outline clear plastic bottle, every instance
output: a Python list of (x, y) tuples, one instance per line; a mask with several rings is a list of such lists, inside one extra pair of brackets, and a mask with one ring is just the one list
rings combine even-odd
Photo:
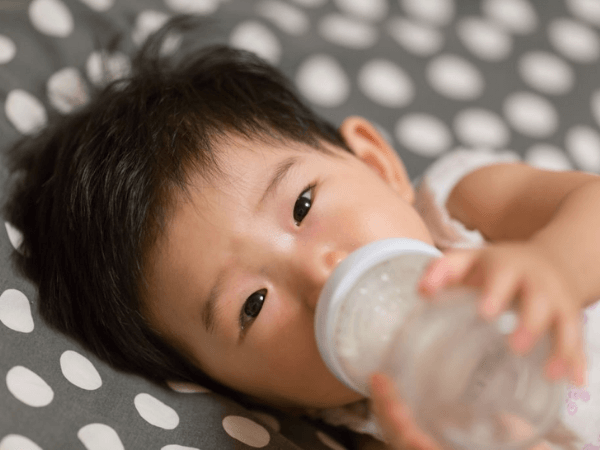
[[(410, 408), (418, 425), (441, 444), (450, 449), (489, 450), (527, 449), (549, 431), (558, 421), (566, 386), (563, 382), (551, 382), (543, 376), (543, 367), (551, 351), (551, 343), (547, 334), (527, 355), (519, 356), (510, 351), (506, 338), (514, 329), (516, 318), (514, 311), (505, 312), (496, 321), (489, 323), (479, 318), (476, 311), (477, 291), (465, 287), (444, 289), (432, 300), (423, 300), (417, 292), (417, 285), (423, 272), (433, 258), (441, 256), (441, 251), (418, 240), (394, 238), (371, 243), (350, 254), (335, 270), (323, 288), (316, 309), (315, 332), (320, 352), (329, 369), (350, 388), (369, 397), (369, 376), (376, 371), (386, 372), (395, 382), (402, 398)], [(517, 436), (512, 428), (515, 421), (522, 425)]]

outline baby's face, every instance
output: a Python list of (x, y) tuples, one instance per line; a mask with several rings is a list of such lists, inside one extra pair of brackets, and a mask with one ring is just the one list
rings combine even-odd
[(326, 155), (301, 144), (270, 145), (234, 138), (218, 152), (226, 176), (210, 184), (199, 177), (193, 178), (189, 197), (182, 196), (163, 241), (154, 252), (146, 314), (165, 337), (211, 377), (229, 387), (273, 405), (287, 407), (334, 407), (358, 400), (362, 397), (343, 385), (327, 369), (319, 355), (314, 335), (315, 306), (323, 285), (339, 262), (351, 252), (372, 241), (393, 237), (410, 237), (433, 244), (429, 232), (417, 212), (377, 171), (355, 156), (329, 145), (337, 156)]

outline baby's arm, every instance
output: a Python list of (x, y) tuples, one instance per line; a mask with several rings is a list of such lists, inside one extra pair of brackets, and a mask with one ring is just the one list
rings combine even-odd
[(523, 163), (491, 165), (472, 172), (459, 181), (449, 196), (447, 206), (450, 215), (459, 220), (468, 228), (478, 229), (490, 242), (524, 240), (538, 244), (548, 252), (548, 256), (556, 260), (566, 276), (573, 280), (573, 288), (577, 290), (577, 300), (582, 301), (580, 307), (585, 307), (600, 298), (600, 210), (600, 176), (576, 171), (560, 172), (540, 170)]
[[(570, 364), (572, 381), (577, 384), (584, 383), (585, 361), (582, 342), (581, 308), (600, 298), (600, 202), (600, 177), (580, 172), (551, 172), (538, 170), (522, 164), (498, 164), (479, 169), (467, 175), (455, 186), (446, 204), (450, 215), (472, 229), (478, 229), (491, 244), (483, 248), (472, 250), (453, 250), (434, 262), (424, 275), (420, 287), (425, 294), (454, 283), (473, 285), (482, 289), (482, 298), (478, 306), (483, 315), (493, 319), (517, 297), (520, 313), (520, 325), (510, 338), (514, 351), (525, 354), (551, 325), (557, 328), (556, 353), (545, 368), (550, 378), (562, 378)], [(381, 375), (378, 382), (374, 378), (371, 385), (374, 410), (393, 449), (440, 450), (440, 446), (417, 427), (405, 405), (401, 402), (390, 381)], [(550, 450), (547, 442), (542, 442), (529, 450)], [(491, 305), (491, 314), (483, 314)]]
[(420, 286), (423, 294), (432, 294), (441, 287), (453, 284), (466, 284), (481, 288), (481, 299), (478, 306), (482, 316), (492, 319), (511, 306), (518, 306), (520, 314), (520, 325), (511, 337), (511, 345), (518, 353), (526, 353), (550, 327), (555, 328), (555, 353), (546, 366), (546, 372), (550, 378), (560, 378), (570, 371), (572, 383), (584, 384), (585, 358), (582, 344), (581, 309), (600, 297), (600, 219), (600, 177), (580, 172), (553, 172), (540, 170), (521, 164), (498, 164), (480, 169), (464, 177), (452, 191), (447, 204), (450, 214), (470, 228), (477, 228), (492, 243), (484, 248), (473, 250), (453, 250), (434, 263), (424, 275)]

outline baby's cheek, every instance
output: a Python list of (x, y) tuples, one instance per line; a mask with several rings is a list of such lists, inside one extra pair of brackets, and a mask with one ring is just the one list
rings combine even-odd
[(268, 295), (265, 303), (260, 313), (248, 332), (248, 336), (253, 335), (252, 339), (262, 346), (274, 346), (287, 340), (297, 326), (297, 314), (290, 307), (290, 301), (283, 300), (276, 294), (272, 295)]
[(267, 328), (268, 333), (265, 337), (274, 348), (274, 354), (282, 353), (292, 355), (299, 360), (307, 358), (314, 359), (315, 352), (318, 354), (314, 333), (313, 316), (308, 308), (302, 307), (299, 300), (286, 304), (282, 301), (277, 305), (273, 305), (272, 311), (269, 311)]

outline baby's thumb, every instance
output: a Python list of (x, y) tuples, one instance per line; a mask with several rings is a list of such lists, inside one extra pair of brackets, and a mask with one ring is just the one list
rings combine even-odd
[(372, 374), (371, 381), (371, 397), (373, 410), (381, 427), (387, 443), (393, 448), (399, 450), (443, 450), (431, 438), (418, 428), (412, 417), (410, 410), (401, 400), (392, 380), (388, 377), (381, 373)]

